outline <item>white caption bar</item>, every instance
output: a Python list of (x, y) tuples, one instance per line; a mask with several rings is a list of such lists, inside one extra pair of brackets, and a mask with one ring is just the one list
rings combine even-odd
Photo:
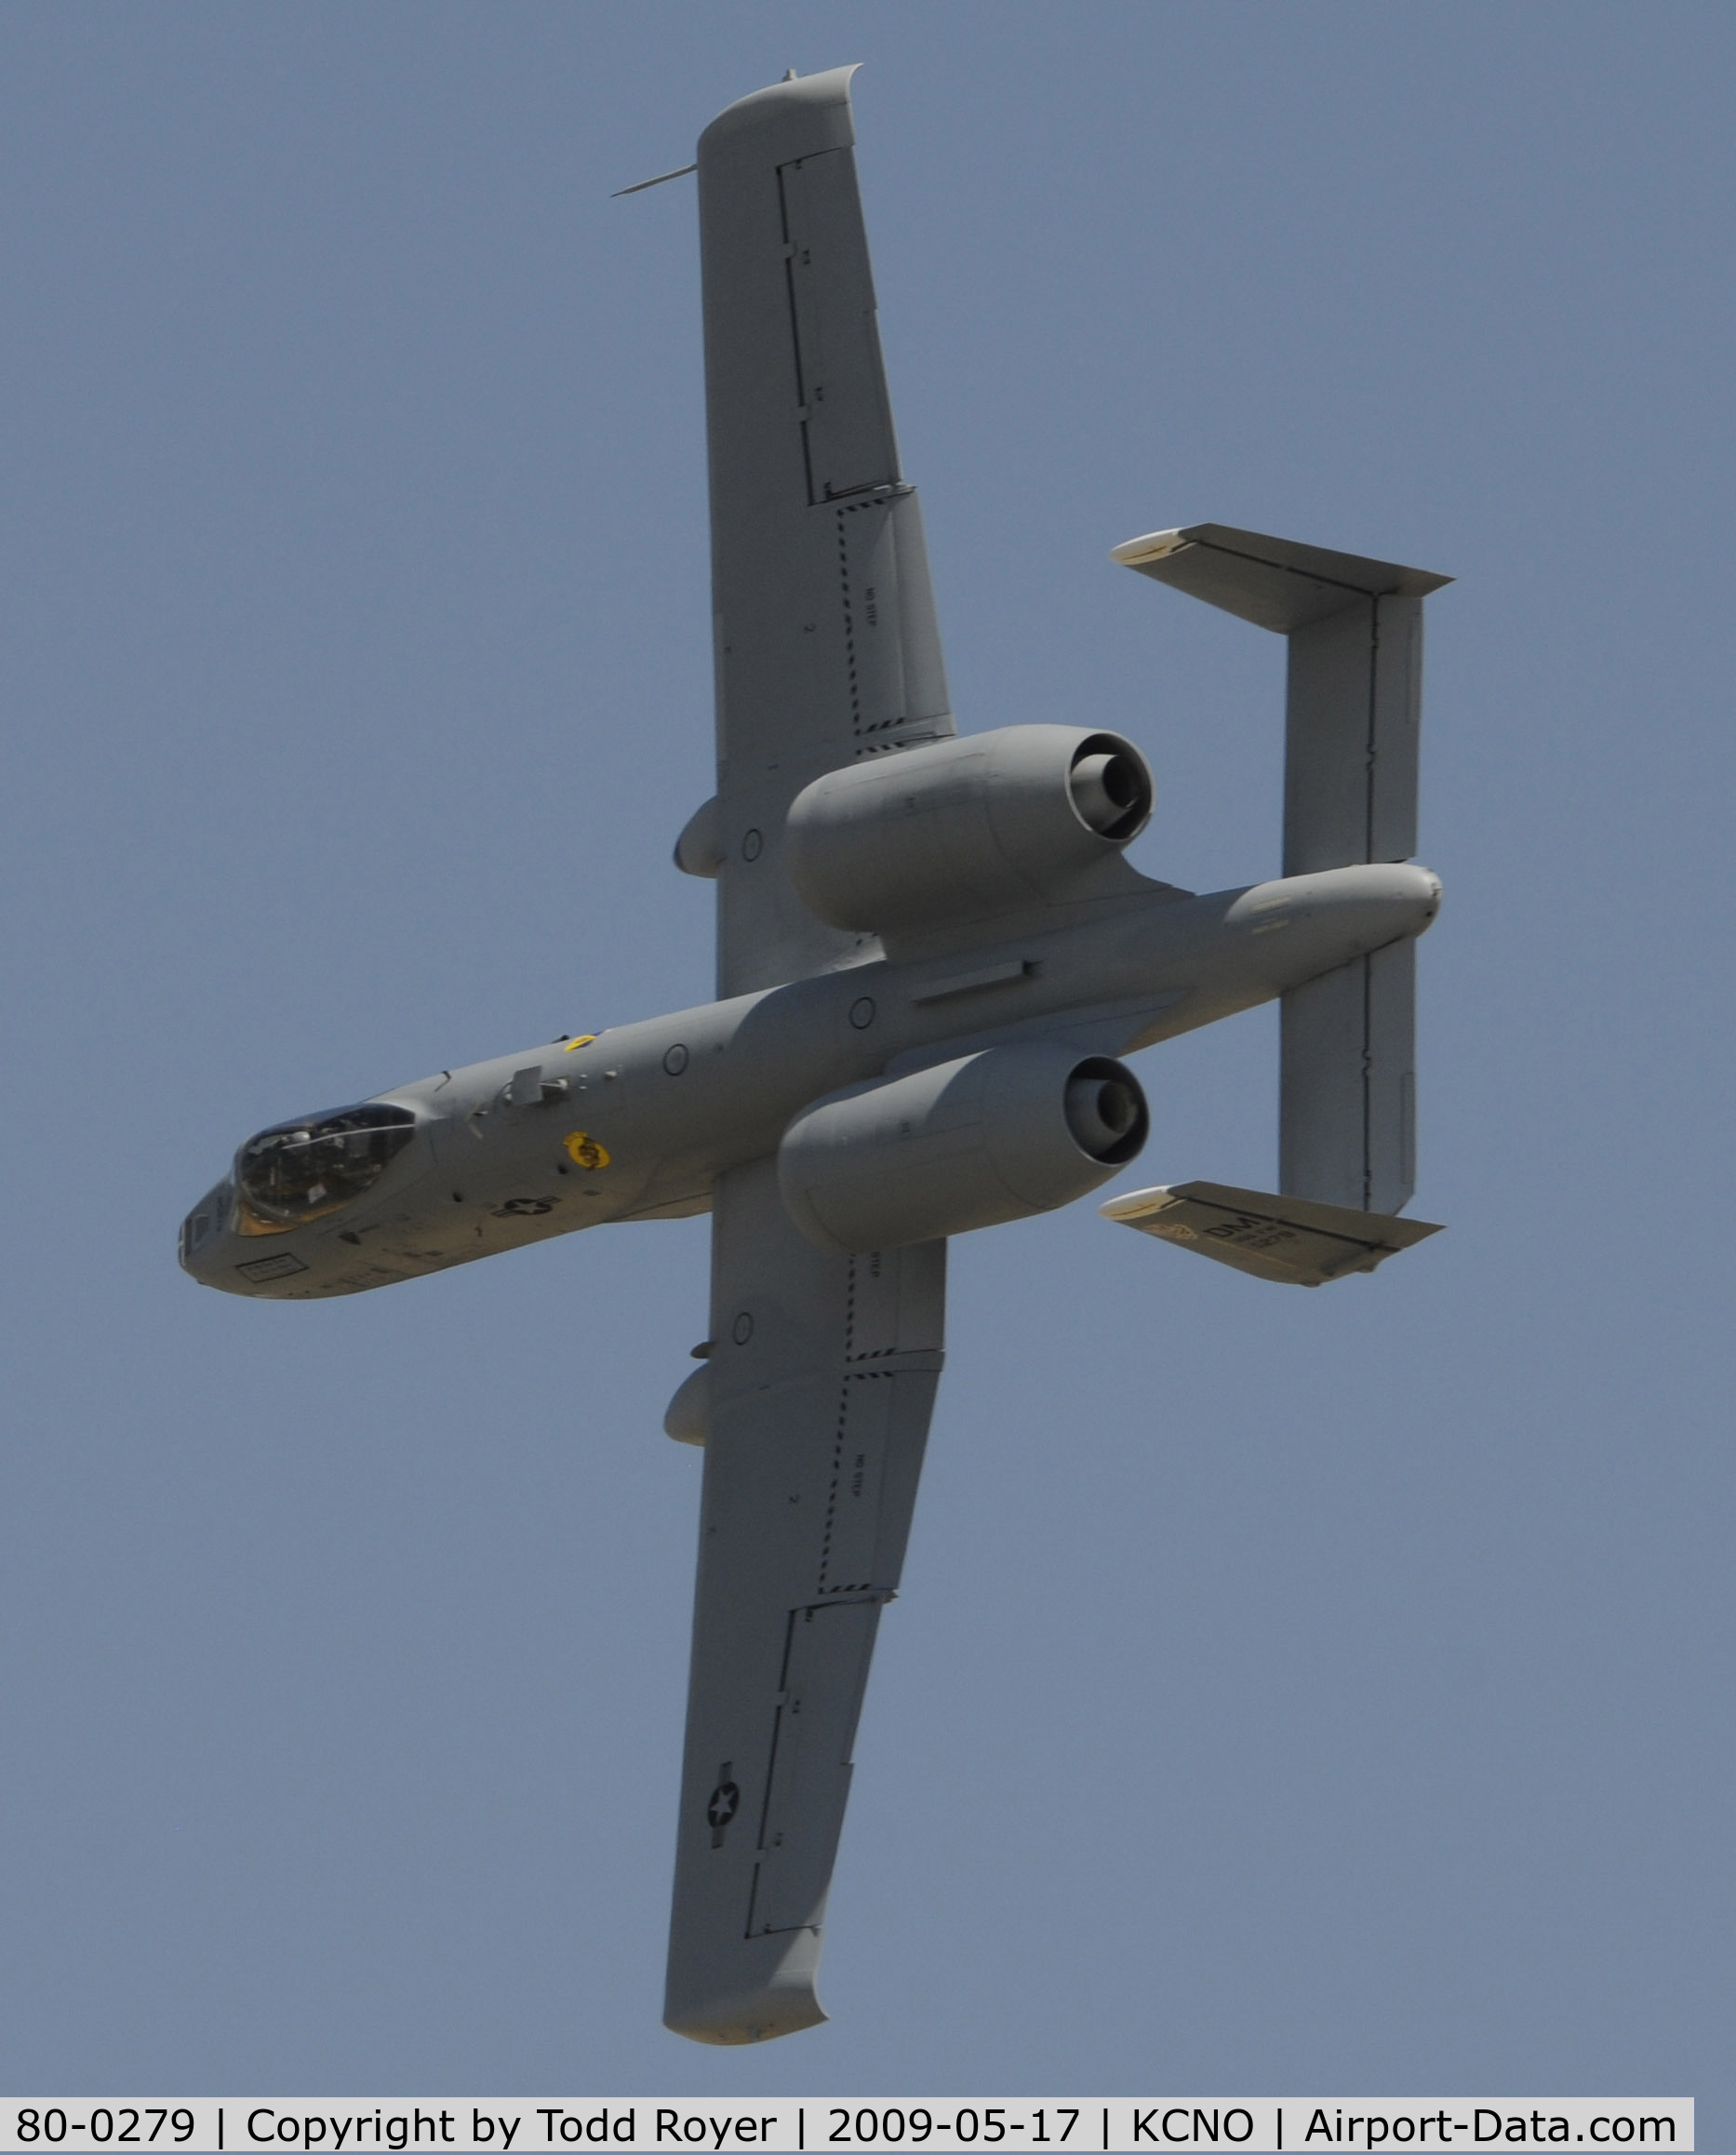
[(1693, 2150), (1695, 2106), (1690, 2098), (1077, 2098), (1055, 2099), (927, 2098), (716, 2101), (650, 2098), (527, 2100), (129, 2099), (40, 2098), (0, 2102), (0, 2151), (114, 2148), (239, 2155), (242, 2150), (317, 2150), (326, 2155), (457, 2148), (502, 2155), (547, 2155), (547, 2150), (853, 2149), (1067, 2149), (1068, 2155), (1155, 2148), (1225, 2148), (1249, 2151), (1569, 2147)]

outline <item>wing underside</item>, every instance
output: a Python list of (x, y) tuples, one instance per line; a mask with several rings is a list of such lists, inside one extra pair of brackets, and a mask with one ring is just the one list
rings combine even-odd
[(701, 138), (699, 162), (716, 675), (719, 994), (746, 992), (848, 959), (859, 940), (818, 922), (800, 903), (781, 869), (781, 833), (788, 802), (812, 778), (849, 761), (953, 732), (917, 498), (901, 477), (880, 349), (872, 274), (857, 187), (848, 68), (777, 85), (730, 106)]
[[(763, 2041), (823, 2020), (814, 1990), (821, 1926), (851, 1774), (851, 1747), (881, 1612), (900, 1576), (942, 1352), (945, 1244), (835, 1257), (806, 1241), (784, 1211), (769, 1158), (720, 1177), (713, 1195), (712, 1344), (704, 1383), (705, 1463), (665, 2022), (678, 2033), (716, 2044)], [(782, 832), (790, 800), (821, 772), (953, 732), (917, 499), (900, 475), (854, 163), (848, 69), (778, 85), (729, 107), (701, 138), (699, 160), (717, 698), (717, 792), (697, 852), (718, 875), (718, 993), (732, 996), (878, 954), (874, 941), (834, 930), (806, 911), (782, 868)]]
[(769, 1158), (725, 1175), (715, 1191), (708, 1425), (665, 2021), (675, 2032), (714, 2043), (741, 2043), (791, 2032), (823, 2019), (815, 1993), (821, 1923), (849, 1786), (851, 1747), (882, 1606), (898, 1586), (941, 1358), (945, 1244), (937, 1242), (877, 1255), (830, 1257), (805, 1240), (788, 1220)]

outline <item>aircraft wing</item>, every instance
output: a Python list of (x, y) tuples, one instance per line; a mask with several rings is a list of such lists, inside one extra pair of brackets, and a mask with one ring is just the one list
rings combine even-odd
[[(850, 1753), (881, 1610), (898, 1585), (942, 1355), (945, 1243), (848, 1258), (822, 1253), (790, 1221), (769, 1158), (725, 1174), (714, 1187), (711, 1351), (700, 1387), (705, 1461), (665, 2020), (678, 2033), (714, 2043), (754, 2042), (823, 2020), (814, 1991), (821, 1925), (850, 1778)], [(731, 106), (704, 132), (699, 157), (716, 674), (717, 794), (683, 834), (677, 863), (718, 879), (718, 989), (728, 997), (878, 954), (877, 944), (825, 926), (803, 907), (782, 867), (782, 831), (790, 800), (821, 772), (953, 731), (916, 498), (900, 475), (852, 153), (848, 68), (774, 86)]]
[(953, 732), (917, 498), (901, 479), (878, 338), (873, 282), (856, 180), (848, 68), (775, 85), (732, 105), (705, 130), (698, 149), (715, 646), (717, 794), (693, 843), (685, 833), (678, 861), (718, 877), (718, 994), (728, 997), (845, 962), (868, 941), (827, 927), (805, 910), (781, 869), (781, 836), (788, 802), (811, 779), (854, 759)]
[(851, 1747), (881, 1611), (899, 1581), (942, 1353), (945, 1243), (870, 1255), (834, 1258), (804, 1239), (779, 1198), (775, 1159), (763, 1160), (724, 1175), (714, 1189), (711, 1344), (698, 1573), (665, 2016), (671, 2029), (701, 2041), (741, 2044), (791, 2032), (824, 2019), (814, 1991), (825, 1904), (849, 1785)]

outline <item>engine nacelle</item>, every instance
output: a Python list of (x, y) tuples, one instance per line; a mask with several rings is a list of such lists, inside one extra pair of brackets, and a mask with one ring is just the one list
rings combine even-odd
[(808, 1238), (834, 1252), (860, 1252), (926, 1241), (1050, 1210), (1096, 1189), (1142, 1149), (1150, 1123), (1142, 1091), (1131, 1072), (1112, 1058), (1082, 1057), (1063, 1044), (1032, 1042), (995, 1047), (898, 1078), (852, 1087), (816, 1102), (793, 1120), (779, 1149), (779, 1176), (783, 1203)]
[(881, 933), (1069, 896), (1091, 870), (1115, 856), (1144, 826), (1154, 802), (1152, 774), (1138, 749), (1118, 734), (1055, 725), (1028, 725), (934, 743), (824, 774), (799, 793), (789, 810), (783, 860), (792, 881), (809, 910), (837, 928)]

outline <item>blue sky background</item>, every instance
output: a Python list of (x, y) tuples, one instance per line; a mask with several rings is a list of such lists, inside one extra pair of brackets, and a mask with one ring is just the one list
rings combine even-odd
[[(1731, 16), (1698, 7), (379, 5), (9, 7), (0, 21), (3, 841), (8, 1429), (0, 1452), (0, 2087), (106, 2093), (1692, 2093), (1708, 2146), (1732, 2130), (1731, 1234)], [(854, 60), (863, 188), (907, 473), (922, 486), (955, 704), (966, 729), (1042, 719), (1127, 728), (1160, 778), (1142, 866), (1209, 889), (1276, 870), (1282, 645), (1109, 564), (1126, 536), (1208, 517), (1453, 572), (1430, 611), (1422, 846), (1448, 902), (1422, 950), (1421, 1214), (1450, 1228), (1373, 1279), (1291, 1296), (1070, 1211), (955, 1246), (951, 1351), (901, 1600), (884, 1626), (829, 1928), (825, 2028), (746, 2055), (699, 2051), (659, 2027), (699, 1460), (659, 1432), (704, 1319), (705, 1223), (620, 1227), (330, 1306), (256, 1305), (197, 1291), (174, 1265), (176, 1223), (251, 1129), (456, 1064), (705, 998), (712, 892), (667, 865), (674, 833), (710, 787), (708, 609), (695, 222), (690, 182), (615, 202), (609, 191), (683, 162), (714, 111), (768, 79)], [(1155, 1133), (1126, 1183), (1274, 1178), (1276, 1021), (1262, 1011), (1145, 1057)]]

